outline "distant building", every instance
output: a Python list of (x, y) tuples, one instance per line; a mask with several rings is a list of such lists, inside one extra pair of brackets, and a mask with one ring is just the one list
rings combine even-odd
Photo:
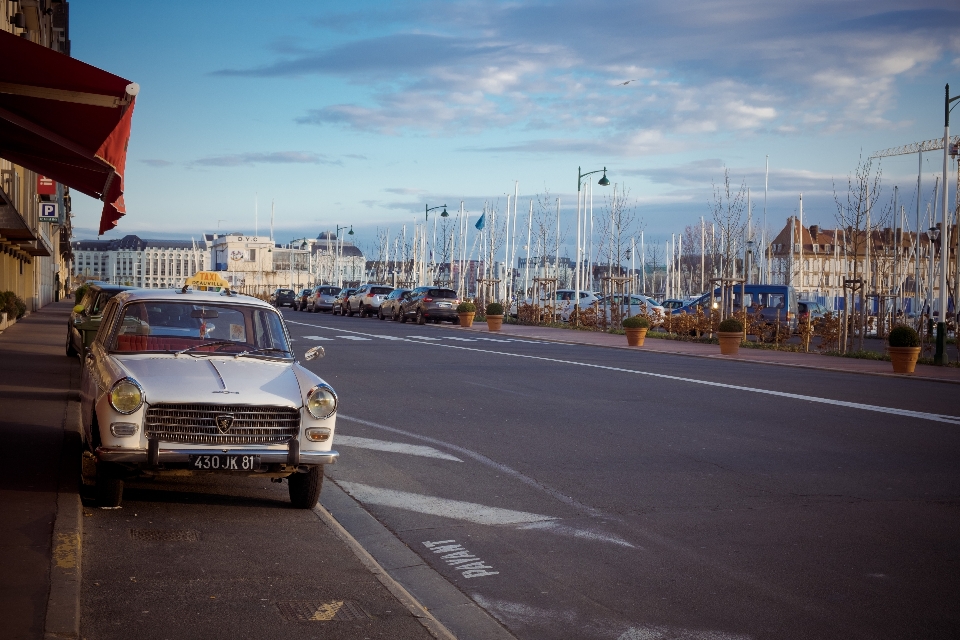
[(211, 269), (211, 247), (217, 235), (209, 234), (201, 237), (199, 242), (188, 240), (158, 240), (142, 239), (135, 235), (128, 235), (120, 239), (106, 240), (80, 240), (71, 242), (73, 257), (71, 270), (76, 280), (94, 280), (147, 288), (167, 288), (181, 286), (184, 280), (198, 271)]

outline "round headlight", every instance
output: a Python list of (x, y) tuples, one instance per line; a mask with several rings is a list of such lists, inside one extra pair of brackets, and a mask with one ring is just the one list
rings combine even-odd
[(311, 389), (308, 394), (306, 406), (311, 415), (315, 418), (320, 419), (324, 419), (329, 417), (336, 412), (338, 401), (337, 397), (333, 389), (325, 385), (317, 385)]
[(125, 378), (116, 382), (111, 389), (109, 396), (109, 401), (112, 407), (118, 412), (124, 414), (131, 414), (138, 410), (143, 404), (143, 392), (140, 386), (133, 380), (129, 378)]

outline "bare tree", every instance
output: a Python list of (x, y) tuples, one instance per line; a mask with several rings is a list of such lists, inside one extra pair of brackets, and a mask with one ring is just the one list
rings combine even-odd
[(731, 187), (729, 169), (724, 168), (724, 179), (721, 185), (714, 184), (714, 196), (711, 205), (711, 212), (716, 228), (716, 238), (718, 253), (721, 259), (719, 273), (722, 278), (732, 278), (735, 270), (736, 260), (741, 251), (745, 224), (743, 217), (746, 201), (746, 186), (743, 181), (735, 193)]
[[(852, 174), (848, 174), (846, 197), (841, 199), (834, 182), (834, 198), (836, 206), (836, 221), (848, 254), (853, 258), (853, 281), (861, 281), (853, 291), (850, 302), (859, 301), (859, 312), (854, 315), (854, 328), (859, 336), (858, 349), (862, 349), (867, 326), (867, 289), (872, 286), (870, 274), (865, 273), (868, 248), (875, 253), (873, 242), (873, 231), (882, 225), (888, 213), (886, 207), (878, 212), (873, 209), (880, 196), (882, 172), (878, 163), (875, 169), (871, 158), (864, 159), (861, 152), (856, 168)], [(849, 322), (845, 322), (843, 328), (843, 351), (854, 336), (848, 335)], [(845, 296), (845, 315), (850, 318), (850, 306)]]
[(631, 239), (635, 232), (638, 219), (635, 204), (631, 204), (629, 198), (630, 190), (624, 187), (617, 191), (617, 185), (614, 183), (612, 196), (604, 196), (604, 203), (598, 225), (601, 244), (598, 253), (599, 257), (607, 262), (607, 276), (620, 275), (622, 271), (622, 265), (626, 257), (630, 244)]

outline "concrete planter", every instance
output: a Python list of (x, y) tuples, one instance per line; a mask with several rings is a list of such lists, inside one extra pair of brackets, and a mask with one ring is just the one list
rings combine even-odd
[(460, 326), (468, 328), (472, 326), (475, 315), (475, 312), (458, 312), (459, 322)]
[(645, 337), (648, 331), (648, 328), (627, 328), (625, 329), (628, 345), (631, 346), (637, 346), (639, 347), (644, 345)]
[(743, 338), (743, 332), (719, 332), (717, 333), (719, 340), (721, 355), (737, 355), (738, 353), (740, 344)]
[(916, 364), (920, 353), (921, 347), (895, 347), (889, 346), (888, 350), (895, 373), (901, 373), (910, 374), (914, 373)]
[(13, 321), (8, 322), (7, 317), (7, 313), (3, 311), (0, 315), (0, 331), (5, 330), (8, 326), (13, 324)]
[(503, 321), (503, 317), (502, 313), (501, 315), (487, 315), (486, 320), (488, 327), (488, 331), (500, 331)]

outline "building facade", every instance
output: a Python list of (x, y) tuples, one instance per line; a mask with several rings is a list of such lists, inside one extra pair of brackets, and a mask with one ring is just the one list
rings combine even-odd
[[(70, 195), (68, 189), (8, 160), (0, 158), (0, 291), (12, 291), (26, 302), (28, 310), (34, 311), (60, 297), (69, 286), (70, 236)], [(69, 24), (69, 6), (67, 2), (46, 0), (5, 1), (0, 8), (0, 29), (66, 55), (70, 55)]]
[(108, 240), (82, 240), (72, 242), (72, 275), (77, 282), (93, 280), (147, 288), (168, 288), (182, 286), (185, 279), (198, 271), (209, 270), (211, 266), (211, 247), (217, 235), (204, 235), (200, 241), (142, 239), (135, 235), (128, 235), (120, 239)]

